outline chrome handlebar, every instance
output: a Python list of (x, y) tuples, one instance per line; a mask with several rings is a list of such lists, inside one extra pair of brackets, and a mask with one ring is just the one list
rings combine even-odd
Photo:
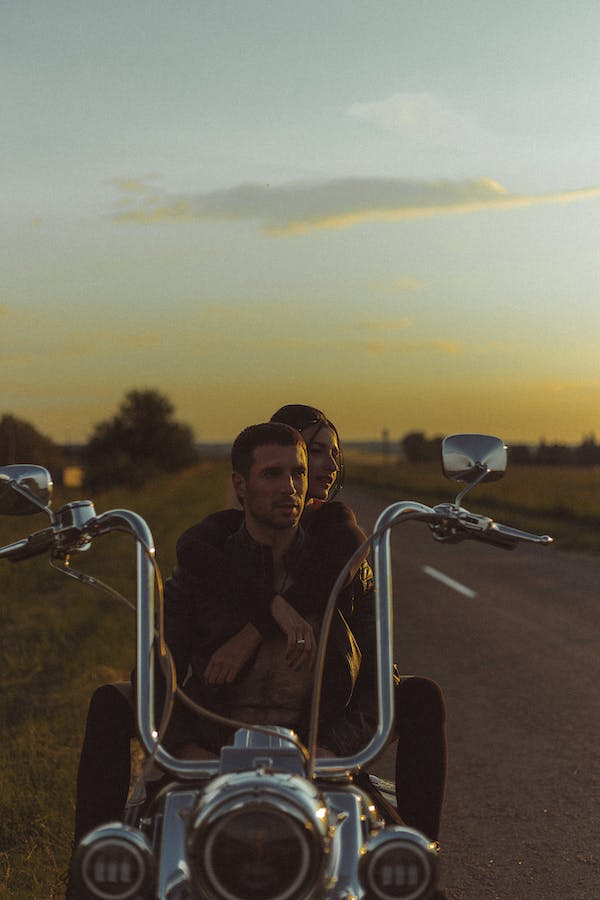
[[(79, 501), (66, 505), (52, 515), (50, 527), (34, 533), (27, 538), (0, 548), (0, 557), (15, 561), (50, 551), (51, 559), (64, 561), (64, 572), (90, 584), (94, 580), (68, 569), (68, 557), (73, 552), (87, 550), (96, 537), (115, 531), (124, 531), (136, 538), (136, 597), (137, 601), (136, 706), (140, 739), (147, 753), (153, 756), (157, 764), (176, 776), (187, 779), (216, 774), (220, 761), (183, 760), (172, 756), (160, 743), (155, 723), (154, 698), (154, 676), (156, 624), (163, 609), (157, 609), (155, 589), (155, 552), (152, 534), (145, 520), (132, 511), (116, 509), (97, 516), (91, 501)], [(435, 540), (449, 542), (472, 538), (511, 548), (521, 541), (548, 544), (553, 541), (549, 536), (532, 534), (500, 524), (452, 504), (442, 504), (431, 508), (417, 502), (397, 502), (385, 509), (378, 518), (374, 532), (357, 551), (339, 576), (328, 600), (325, 618), (332, 613), (337, 599), (358, 556), (364, 558), (369, 546), (373, 547), (375, 586), (375, 616), (377, 633), (378, 727), (369, 744), (355, 756), (315, 760), (317, 706), (313, 705), (309, 775), (315, 770), (328, 777), (339, 777), (370, 763), (385, 747), (394, 723), (393, 672), (393, 616), (390, 531), (395, 525), (408, 520), (419, 520), (428, 523)], [(327, 630), (324, 626), (316, 666), (323, 667)]]
[(526, 542), (547, 545), (553, 543), (553, 538), (548, 535), (538, 535), (498, 523), (489, 517), (473, 513), (454, 504), (440, 504), (433, 508), (434, 519), (429, 523), (434, 539), (443, 542), (456, 542), (468, 539), (476, 539), (509, 549), (514, 549), (519, 542)]

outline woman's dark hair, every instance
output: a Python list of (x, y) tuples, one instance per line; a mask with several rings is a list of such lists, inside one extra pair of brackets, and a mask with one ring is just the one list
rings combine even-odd
[[(273, 414), (270, 421), (281, 423), (291, 426), (301, 433), (307, 428), (313, 425), (319, 425), (330, 428), (335, 434), (339, 450), (336, 479), (328, 495), (328, 500), (332, 500), (342, 488), (344, 476), (344, 464), (342, 447), (338, 431), (332, 421), (320, 410), (311, 406), (300, 404), (290, 404), (282, 407)], [(311, 441), (307, 442), (307, 446), (310, 452), (310, 444), (317, 436), (320, 429), (317, 429)]]
[(305, 442), (298, 430), (283, 423), (271, 422), (248, 426), (239, 434), (232, 445), (231, 458), (233, 471), (241, 474), (246, 478), (252, 465), (254, 450), (260, 446), (272, 444), (280, 446), (299, 446), (306, 447)]

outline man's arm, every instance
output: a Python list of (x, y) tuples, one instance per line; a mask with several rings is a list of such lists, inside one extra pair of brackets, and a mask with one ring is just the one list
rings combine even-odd
[[(255, 578), (248, 575), (238, 580), (232, 592), (239, 617), (247, 622), (242, 629), (213, 651), (204, 674), (205, 681), (212, 684), (229, 683), (234, 680), (255, 651), (263, 638), (272, 637), (282, 632), (287, 640), (287, 661), (293, 669), (313, 664), (316, 644), (312, 628), (284, 597), (275, 594), (264, 581), (262, 567)], [(200, 583), (213, 579), (222, 565), (222, 553), (228, 538), (239, 529), (243, 521), (242, 511), (232, 509), (212, 514), (186, 531), (177, 541), (178, 577), (175, 587), (184, 582), (187, 576), (194, 575)]]
[(189, 574), (183, 567), (177, 566), (165, 584), (164, 624), (165, 628), (165, 639), (173, 656), (179, 684), (184, 680), (191, 664), (196, 676), (200, 676), (209, 659), (217, 648), (239, 631), (243, 621), (231, 601), (226, 582), (225, 561), (222, 557), (216, 562), (212, 575), (201, 579)]
[(233, 636), (213, 652), (204, 671), (204, 681), (209, 684), (227, 684), (233, 682), (241, 670), (256, 651), (262, 640), (260, 633), (251, 623), (247, 623)]
[[(187, 573), (193, 575), (201, 581), (213, 578), (221, 565), (222, 557), (228, 539), (239, 530), (243, 522), (243, 512), (237, 508), (218, 512), (210, 515), (184, 532), (178, 540), (176, 547), (178, 566)], [(278, 632), (270, 612), (271, 590), (265, 590), (266, 585), (261, 585), (261, 577), (251, 578), (247, 576), (236, 583), (234, 591), (238, 604), (244, 611), (247, 616), (246, 621), (253, 625), (262, 637), (271, 637)]]
[(201, 578), (205, 575), (206, 556), (209, 552), (208, 547), (222, 552), (227, 538), (237, 531), (243, 522), (243, 514), (241, 510), (235, 509), (228, 509), (211, 514), (185, 531), (178, 539), (176, 547), (178, 564), (191, 574)]

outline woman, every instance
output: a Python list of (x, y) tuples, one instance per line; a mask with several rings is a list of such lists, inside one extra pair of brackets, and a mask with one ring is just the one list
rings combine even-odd
[[(265, 610), (258, 602), (249, 611), (249, 620), (261, 633), (269, 626), (265, 616), (274, 620), (287, 637), (289, 665), (295, 669), (314, 662), (316, 646), (313, 630), (297, 613), (322, 611), (338, 573), (365, 538), (351, 509), (346, 504), (333, 500), (343, 482), (343, 456), (337, 430), (324, 413), (313, 407), (296, 404), (282, 407), (271, 417), (271, 421), (291, 425), (304, 436), (309, 456), (309, 478), (306, 503), (301, 520), (302, 527), (309, 539), (306, 555), (311, 563), (303, 568), (300, 558), (287, 581), (287, 590), (282, 590), (272, 598), (270, 610)], [(187, 573), (203, 578), (211, 547), (220, 549), (229, 536), (239, 529), (244, 518), (241, 509), (231, 509), (212, 514), (186, 531), (177, 542), (177, 562)], [(215, 655), (204, 674), (208, 683), (229, 683), (235, 679), (247, 658), (241, 657), (233, 643), (223, 645)], [(290, 590), (297, 596), (301, 591), (309, 603), (308, 608), (287, 603)], [(347, 579), (349, 584), (362, 566), (359, 560)], [(318, 546), (319, 553), (312, 552)]]

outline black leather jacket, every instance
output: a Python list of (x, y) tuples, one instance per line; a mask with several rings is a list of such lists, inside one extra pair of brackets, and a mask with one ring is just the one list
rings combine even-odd
[[(167, 642), (175, 659), (178, 681), (182, 683), (191, 669), (185, 689), (196, 701), (226, 715), (236, 685), (206, 685), (201, 677), (212, 653), (251, 620), (266, 638), (278, 631), (269, 611), (273, 590), (271, 549), (252, 540), (243, 526), (230, 534), (229, 527), (242, 515), (233, 509), (216, 516), (229, 516), (227, 534), (220, 549), (202, 539), (207, 535), (202, 523), (184, 534), (178, 543), (179, 565), (165, 585), (165, 627)], [(376, 725), (375, 629), (372, 572), (364, 561), (340, 599), (331, 627), (323, 686), (318, 742), (339, 755), (351, 754), (366, 744)], [(286, 567), (294, 579), (292, 587), (285, 592), (286, 599), (303, 615), (322, 613), (330, 589), (340, 568), (338, 555), (326, 552), (335, 545), (322, 546), (313, 523), (306, 533), (299, 529), (297, 538), (286, 554)], [(363, 533), (357, 528), (346, 541), (343, 552), (360, 544)], [(309, 708), (301, 710), (300, 736), (306, 740)], [(320, 510), (312, 517), (315, 522), (323, 514)]]

